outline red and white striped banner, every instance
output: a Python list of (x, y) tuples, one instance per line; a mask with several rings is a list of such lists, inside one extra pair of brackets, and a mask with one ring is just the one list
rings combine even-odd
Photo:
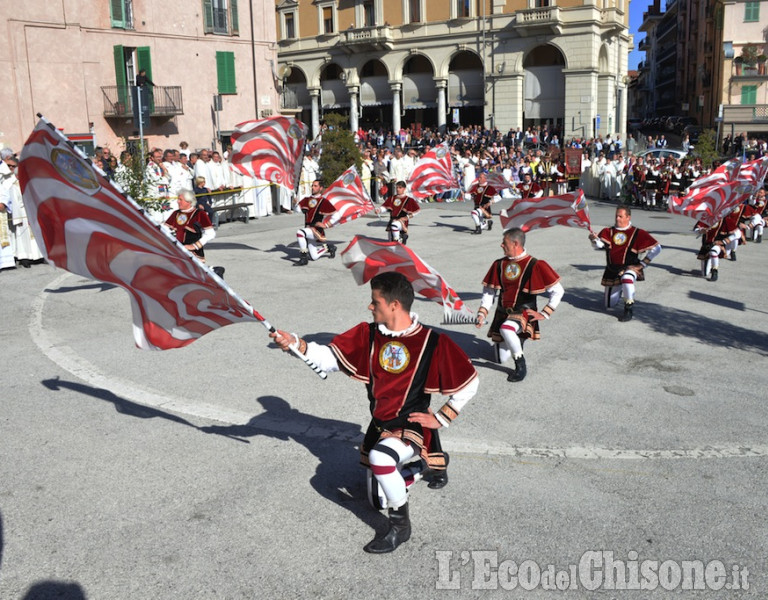
[(245, 175), (281, 185), (293, 191), (298, 185), (307, 126), (299, 120), (289, 117), (276, 116), (263, 119), (244, 122), (237, 125), (231, 137), (233, 147), (231, 158), (232, 165)]
[(336, 209), (336, 213), (326, 219), (335, 225), (339, 225), (360, 217), (375, 208), (354, 164), (325, 190), (324, 197), (332, 203)]
[(464, 303), (441, 275), (426, 263), (411, 249), (397, 242), (387, 242), (356, 235), (342, 253), (342, 263), (350, 269), (358, 285), (363, 285), (379, 273), (394, 271), (401, 273), (412, 283), (415, 292), (443, 306), (446, 320), (474, 321), (475, 315)]
[(133, 329), (136, 345), (143, 349), (167, 349), (185, 346), (211, 331), (232, 323), (264, 321), (248, 304), (238, 298), (230, 288), (177, 242), (168, 229), (154, 224), (144, 210), (95, 170), (91, 163), (71, 147), (63, 135), (41, 119), (22, 150), (19, 174), (23, 195), (31, 226), (45, 256), (55, 266), (88, 278), (120, 286), (129, 293), (133, 315)]
[(452, 160), (447, 142), (443, 143), (426, 153), (417, 163), (407, 182), (412, 197), (417, 199), (443, 193), (460, 187), (459, 183), (454, 174)]
[(588, 205), (582, 190), (572, 193), (568, 193), (560, 196), (538, 197), (515, 200), (510, 210), (500, 210), (500, 220), (504, 230), (517, 227), (526, 232), (534, 229), (551, 227), (557, 225), (572, 227), (581, 227), (591, 231), (591, 224), (588, 211)]

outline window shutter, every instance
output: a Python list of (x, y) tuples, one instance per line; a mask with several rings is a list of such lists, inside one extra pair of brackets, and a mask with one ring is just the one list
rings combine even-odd
[(115, 74), (117, 89), (117, 94), (118, 102), (123, 105), (123, 111), (128, 105), (128, 100), (129, 96), (124, 54), (124, 47), (121, 45), (117, 45), (113, 47), (113, 52), (115, 68)]
[(111, 27), (125, 28), (125, 7), (124, 0), (110, 0), (111, 22)]
[(236, 84), (234, 58), (234, 52), (216, 52), (216, 58), (217, 68), (218, 90), (218, 94), (236, 94)]
[(741, 92), (741, 105), (751, 105), (756, 104), (757, 96), (757, 86), (753, 85), (743, 85)]
[(209, 33), (213, 32), (214, 27), (213, 10), (213, 0), (203, 0), (204, 26), (204, 32)]
[(238, 7), (237, 0), (230, 0), (231, 26), (231, 35), (239, 35), (239, 24)]
[(150, 47), (138, 47), (137, 50), (138, 67), (137, 72), (145, 68), (147, 77), (151, 80), (153, 80), (152, 73), (151, 61), (150, 52)]

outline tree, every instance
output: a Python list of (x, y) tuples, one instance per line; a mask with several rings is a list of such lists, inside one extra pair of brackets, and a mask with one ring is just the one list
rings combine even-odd
[(711, 129), (705, 129), (701, 134), (695, 146), (695, 152), (701, 157), (703, 166), (707, 166), (714, 165), (720, 161), (720, 153), (718, 152), (717, 145), (716, 132)]
[(327, 128), (322, 132), (321, 153), (318, 163), (321, 170), (320, 180), (324, 188), (332, 183), (345, 171), (354, 164), (360, 172), (362, 165), (362, 157), (359, 149), (354, 140), (354, 134), (346, 126), (348, 122), (347, 117), (334, 113), (326, 113), (324, 118)]

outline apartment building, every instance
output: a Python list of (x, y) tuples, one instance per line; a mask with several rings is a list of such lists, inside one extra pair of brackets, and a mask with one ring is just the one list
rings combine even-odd
[[(276, 75), (275, 15), (272, 5), (263, 0), (62, 0), (58, 2), (24, 2), (3, 6), (4, 35), (0, 38), (0, 144), (19, 149), (37, 121), (39, 112), (86, 148), (105, 144), (118, 153), (126, 143), (135, 144), (140, 132), (137, 116), (139, 104), (145, 109), (141, 132), (150, 146), (175, 147), (184, 139), (192, 148), (221, 147), (236, 123), (279, 112)], [(134, 84), (141, 68), (155, 85), (147, 85), (139, 99)]]

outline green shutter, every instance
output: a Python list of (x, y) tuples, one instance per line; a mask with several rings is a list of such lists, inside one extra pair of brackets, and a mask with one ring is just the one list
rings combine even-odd
[(237, 0), (230, 0), (231, 29), (230, 32), (233, 36), (239, 34), (239, 26), (238, 9)]
[(756, 104), (757, 96), (757, 85), (743, 85), (741, 91), (741, 105), (752, 105)]
[(203, 0), (204, 26), (204, 32), (207, 33), (213, 32), (213, 0)]
[(236, 84), (235, 73), (234, 52), (217, 52), (216, 57), (218, 85), (218, 94), (236, 94)]
[(110, 0), (111, 22), (111, 27), (125, 28), (125, 7), (124, 0)]
[(142, 69), (146, 70), (146, 74), (149, 80), (153, 80), (152, 73), (151, 59), (150, 52), (150, 47), (137, 47), (137, 56), (138, 64), (137, 73)]
[(115, 68), (115, 74), (117, 89), (117, 95), (118, 101), (123, 107), (116, 107), (119, 115), (122, 109), (123, 111), (127, 110), (129, 95), (124, 54), (124, 47), (120, 45), (113, 46), (113, 52)]
[(759, 11), (760, 3), (756, 1), (749, 1), (745, 3), (745, 11), (744, 22), (755, 22), (759, 21)]

